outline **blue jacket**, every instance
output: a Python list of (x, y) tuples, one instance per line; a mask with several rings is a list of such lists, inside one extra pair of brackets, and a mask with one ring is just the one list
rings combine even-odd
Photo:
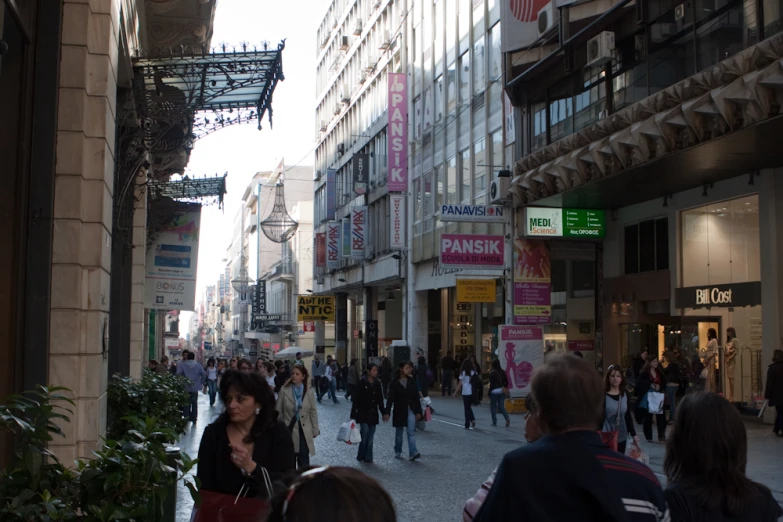
[(206, 380), (206, 373), (203, 367), (196, 360), (181, 361), (177, 366), (176, 375), (187, 377), (191, 381), (191, 385), (188, 387), (187, 391), (192, 393), (200, 391)]

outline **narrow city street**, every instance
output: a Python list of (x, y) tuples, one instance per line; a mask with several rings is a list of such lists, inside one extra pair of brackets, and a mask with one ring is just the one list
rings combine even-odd
[[(356, 447), (337, 442), (335, 438), (340, 425), (350, 416), (350, 402), (343, 399), (344, 392), (337, 392), (340, 403), (335, 405), (325, 397), (318, 410), (321, 436), (316, 439), (316, 454), (311, 465), (333, 465), (358, 467), (381, 482), (396, 502), (399, 521), (459, 522), (464, 501), (472, 496), (502, 458), (503, 454), (525, 443), (523, 435), (524, 427), (522, 415), (511, 414), (511, 427), (504, 428), (501, 416), (498, 427), (492, 427), (488, 400), (474, 410), (478, 425), (475, 430), (464, 430), (462, 419), (462, 404), (460, 400), (431, 395), (436, 413), (424, 432), (417, 432), (416, 441), (423, 458), (416, 462), (395, 459), (393, 453), (394, 431), (390, 423), (380, 425), (375, 437), (374, 464), (361, 464), (356, 461)], [(783, 459), (783, 439), (772, 436), (770, 427), (746, 421), (749, 444), (748, 473), (751, 478), (768, 486), (779, 503), (783, 504), (783, 479), (779, 467)], [(199, 395), (199, 420), (180, 440), (182, 448), (195, 458), (203, 429), (220, 413), (220, 404), (210, 409), (207, 396)], [(642, 446), (650, 457), (650, 466), (664, 484), (663, 468), (664, 446), (656, 443), (650, 444), (643, 441)], [(189, 522), (193, 503), (187, 489), (179, 486), (177, 522)], [(403, 455), (407, 457), (407, 441), (403, 447)]]

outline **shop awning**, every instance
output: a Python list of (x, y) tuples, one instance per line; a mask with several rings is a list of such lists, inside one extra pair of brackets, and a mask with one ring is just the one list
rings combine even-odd
[(584, 208), (617, 208), (723, 180), (747, 172), (781, 165), (780, 138), (783, 133), (783, 117), (779, 114), (783, 101), (783, 34), (778, 34), (706, 70), (667, 88), (586, 128), (522, 158), (515, 165), (511, 192), (515, 206), (539, 205)]

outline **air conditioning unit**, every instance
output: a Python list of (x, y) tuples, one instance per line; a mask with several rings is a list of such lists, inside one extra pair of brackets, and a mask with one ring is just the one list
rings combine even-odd
[(541, 36), (549, 32), (558, 26), (559, 22), (559, 11), (554, 0), (546, 4), (538, 13), (537, 19), (538, 25), (538, 34)]
[(356, 36), (360, 36), (362, 32), (363, 27), (362, 22), (361, 20), (357, 20), (355, 28), (353, 34)]
[(387, 50), (391, 47), (391, 36), (390, 31), (386, 30), (385, 32), (384, 30), (384, 36), (382, 41), (378, 49)]
[(363, 71), (361, 71), (358, 76), (358, 80), (360, 84), (362, 84), (366, 81), (367, 75), (367, 73)]
[(322, 131), (322, 132), (327, 130), (328, 126), (328, 122), (325, 120), (321, 120), (319, 130)]
[(342, 103), (349, 103), (351, 98), (351, 94), (347, 84), (343, 83), (341, 89), (341, 98), (340, 98)]
[(334, 113), (335, 115), (339, 115), (341, 113), (342, 109), (342, 104), (340, 103), (336, 103), (334, 109)]
[(338, 154), (343, 155), (345, 151), (345, 147), (344, 143), (341, 143), (337, 144), (337, 150)]
[(491, 183), (488, 192), (488, 204), (492, 205), (504, 203), (507, 200), (511, 181), (510, 177), (496, 177)]
[(350, 45), (349, 38), (348, 36), (342, 36), (340, 39), (340, 50), (345, 50), (349, 49)]
[(325, 278), (323, 274), (317, 274), (316, 277), (316, 284), (322, 285), (324, 284), (324, 280)]
[(608, 31), (604, 31), (599, 34), (588, 41), (587, 46), (587, 66), (596, 66), (611, 62), (615, 48), (615, 36), (614, 32)]

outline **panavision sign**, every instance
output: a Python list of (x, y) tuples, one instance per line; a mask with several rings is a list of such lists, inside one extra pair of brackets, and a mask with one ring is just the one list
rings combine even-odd
[(740, 307), (761, 305), (761, 282), (738, 283), (679, 288), (675, 289), (675, 307), (680, 308)]

